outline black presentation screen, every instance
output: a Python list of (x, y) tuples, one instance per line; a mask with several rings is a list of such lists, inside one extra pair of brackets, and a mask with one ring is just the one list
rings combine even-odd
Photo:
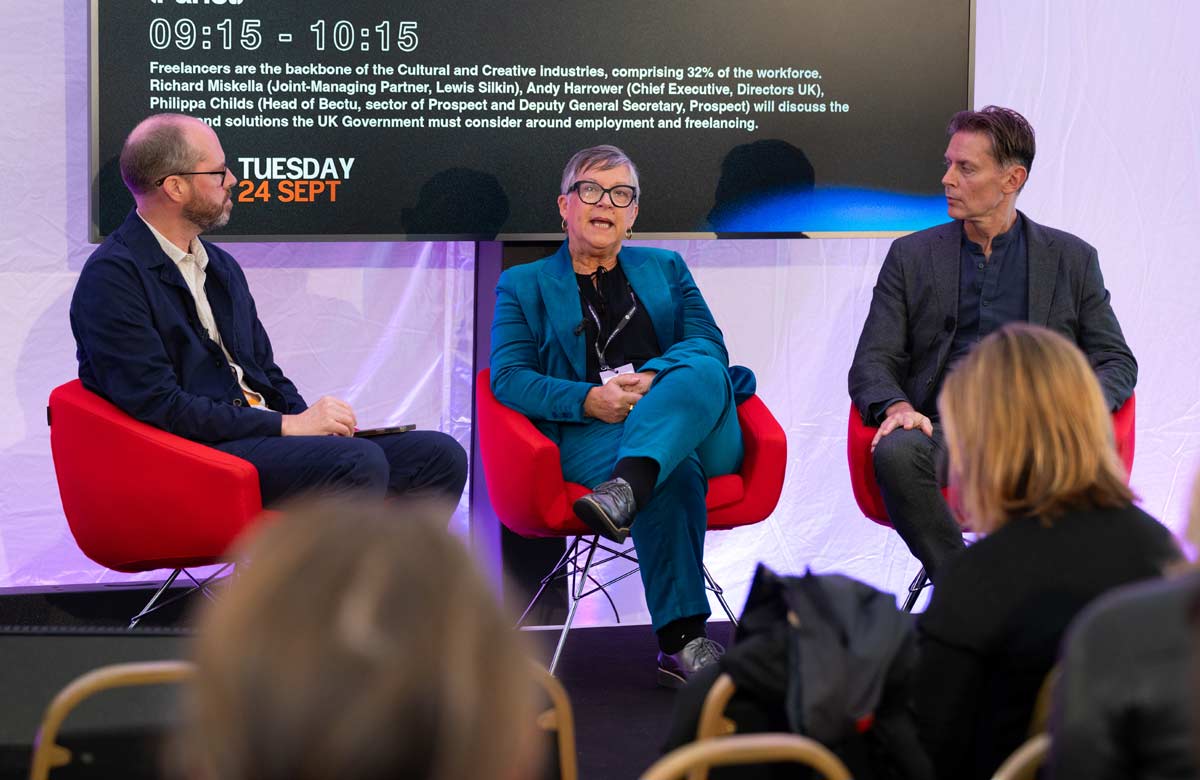
[(748, 236), (911, 231), (946, 220), (939, 181), (947, 119), (970, 104), (972, 0), (756, 0), (751, 2), (615, 0), (603, 3), (556, 0), (499, 3), (362, 0), (92, 0), (92, 136), (94, 238), (116, 229), (132, 202), (116, 170), (121, 142), (133, 125), (149, 114), (170, 111), (199, 116), (216, 128), (237, 183), (233, 218), (221, 238), (544, 238), (560, 234), (556, 199), (563, 163), (578, 149), (603, 142), (621, 146), (641, 169), (639, 234)]

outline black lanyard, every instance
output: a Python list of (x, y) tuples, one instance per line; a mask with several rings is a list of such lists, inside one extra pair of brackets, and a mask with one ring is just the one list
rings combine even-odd
[(602, 349), (600, 343), (602, 328), (599, 317), (590, 302), (586, 303), (588, 310), (597, 327), (597, 335), (594, 347), (599, 363), (599, 368), (601, 372), (611, 370), (606, 361), (605, 355), (609, 347), (618, 334), (623, 331), (637, 311), (638, 307), (636, 296), (630, 284), (626, 281), (626, 285), (633, 303), (631, 307), (605, 341)]

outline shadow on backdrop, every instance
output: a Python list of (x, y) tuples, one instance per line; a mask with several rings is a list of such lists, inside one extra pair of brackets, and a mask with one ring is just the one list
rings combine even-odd
[(718, 233), (731, 230), (746, 231), (748, 225), (753, 223), (756, 212), (762, 203), (813, 191), (815, 184), (815, 171), (805, 153), (796, 146), (780, 139), (766, 139), (733, 147), (722, 162), (721, 171), (714, 198), (714, 204), (708, 215), (709, 225)]
[(401, 220), (404, 233), (410, 236), (469, 235), (480, 240), (493, 239), (508, 219), (510, 212), (509, 200), (499, 181), (494, 175), (466, 168), (450, 168), (436, 174), (422, 185), (417, 205), (402, 209)]

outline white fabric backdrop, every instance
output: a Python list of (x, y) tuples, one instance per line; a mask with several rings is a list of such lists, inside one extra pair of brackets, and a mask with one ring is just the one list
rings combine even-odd
[[(1139, 362), (1137, 452), (1133, 481), (1146, 509), (1179, 531), (1200, 450), (1200, 349), (1193, 331), (1200, 292), (1200, 259), (1195, 240), (1200, 206), (1200, 59), (1190, 33), (1200, 25), (1200, 6), (1186, 0), (1099, 4), (1081, 0), (978, 0), (975, 101), (1013, 106), (1028, 116), (1038, 133), (1039, 154), (1019, 206), (1035, 220), (1076, 233), (1097, 246), (1117, 314)], [(48, 391), (76, 373), (66, 309), (79, 267), (93, 247), (86, 243), (86, 3), (76, 0), (55, 5), (4, 0), (0, 38), (0, 515), (0, 587), (116, 580), (84, 559), (71, 540), (58, 502), (43, 411)], [(756, 560), (785, 571), (842, 571), (890, 590), (902, 589), (918, 568), (894, 533), (861, 518), (850, 493), (843, 449), (847, 407), (845, 376), (887, 240), (671, 242), (688, 260), (726, 335), (733, 360), (756, 368), (761, 394), (789, 433), (789, 469), (783, 499), (768, 523), (709, 537), (708, 564), (739, 603)], [(470, 434), (471, 245), (467, 244), (268, 244), (229, 246), (244, 265), (282, 364), (310, 399), (329, 391), (354, 400), (367, 421), (404, 420), (451, 431), (466, 444)], [(639, 584), (620, 590), (623, 620), (647, 620)], [(583, 622), (607, 622), (612, 616), (597, 602), (580, 614)], [(930, 160), (930, 177), (940, 177), (940, 160)], [(653, 209), (653, 183), (645, 208)]]

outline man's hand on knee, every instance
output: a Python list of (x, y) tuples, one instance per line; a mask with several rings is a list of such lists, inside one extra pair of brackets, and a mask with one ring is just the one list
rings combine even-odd
[(879, 427), (871, 443), (871, 451), (873, 452), (881, 439), (896, 429), (901, 428), (906, 430), (919, 429), (927, 436), (932, 437), (933, 432), (931, 419), (915, 410), (910, 403), (903, 401), (890, 405), (886, 411), (886, 417)]
[(350, 405), (343, 401), (329, 396), (324, 396), (302, 413), (295, 415), (283, 415), (281, 429), (281, 434), (285, 436), (312, 435), (328, 435), (351, 436), (355, 433), (356, 417)]

